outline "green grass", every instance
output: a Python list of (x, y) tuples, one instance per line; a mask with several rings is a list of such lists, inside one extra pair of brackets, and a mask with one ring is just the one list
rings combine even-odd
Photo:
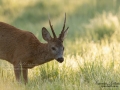
[[(0, 20), (15, 26), (21, 29), (30, 31), (35, 34), (40, 41), (44, 42), (41, 35), (41, 29), (44, 25), (50, 31), (48, 20), (48, 15), (50, 15), (52, 23), (55, 29), (55, 33), (56, 32), (58, 36), (62, 28), (64, 17), (65, 11), (67, 15), (67, 21), (66, 26), (69, 26), (69, 31), (64, 43), (65, 47), (65, 60), (62, 64), (55, 61), (50, 62), (34, 68), (29, 70), (29, 84), (25, 85), (21, 83), (17, 83), (15, 79), (13, 70), (13, 66), (7, 62), (2, 60), (0, 62), (0, 89), (3, 90), (60, 90), (120, 90), (120, 70), (119, 72), (120, 66), (120, 40), (119, 36), (120, 32), (120, 12), (119, 10), (120, 0), (63, 0), (50, 0), (49, 2), (46, 0), (18, 0), (4, 0), (0, 0)], [(115, 85), (118, 86), (119, 87), (115, 87)]]

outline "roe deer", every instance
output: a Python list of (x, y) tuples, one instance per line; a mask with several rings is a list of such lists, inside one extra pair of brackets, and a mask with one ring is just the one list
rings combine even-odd
[(35, 36), (35, 35), (30, 32), (21, 30), (16, 28), (15, 27), (5, 23), (1, 22), (0, 23), (0, 59), (6, 60), (12, 64), (13, 64), (14, 68), (14, 70), (15, 76), (17, 81), (20, 81), (21, 74), (22, 74), (24, 82), (27, 83), (28, 81), (28, 69), (33, 68), (35, 66), (40, 65), (44, 63), (48, 62), (54, 59), (61, 63), (64, 61), (63, 54), (64, 50), (63, 41), (67, 31), (69, 27), (68, 26), (65, 30), (66, 17), (66, 13), (65, 16), (63, 28), (59, 36), (60, 37), (57, 37), (53, 29), (53, 25), (52, 27), (51, 22), (49, 18), (49, 22), (53, 36), (53, 39), (50, 34), (44, 26), (42, 29), (42, 36), (45, 41), (47, 41), (47, 43), (41, 43)]

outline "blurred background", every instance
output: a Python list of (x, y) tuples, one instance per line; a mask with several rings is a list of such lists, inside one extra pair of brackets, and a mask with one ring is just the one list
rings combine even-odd
[(118, 41), (119, 39), (119, 34), (118, 36), (120, 25), (119, 27), (120, 21), (120, 10), (119, 6), (120, 4), (120, 0), (49, 0), (51, 1), (45, 0), (0, 0), (0, 21), (8, 23), (20, 29), (24, 30), (28, 30), (32, 32), (41, 40), (42, 40), (41, 34), (41, 30), (43, 26), (50, 30), (49, 24), (48, 21), (48, 15), (50, 15), (51, 21), (57, 34), (61, 31), (63, 24), (65, 11), (67, 15), (67, 19), (66, 26), (69, 26), (69, 32), (66, 39), (73, 40), (76, 38), (87, 38), (88, 40), (99, 41), (106, 38), (110, 40), (117, 36)]

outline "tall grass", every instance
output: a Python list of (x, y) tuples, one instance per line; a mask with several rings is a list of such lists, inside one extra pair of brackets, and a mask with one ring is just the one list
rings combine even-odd
[(91, 37), (92, 40), (96, 41), (100, 40), (99, 41), (106, 39), (110, 40), (109, 41), (113, 39), (115, 39), (119, 40), (119, 37), (118, 36), (120, 31), (119, 27), (120, 29), (120, 23), (119, 19), (117, 15), (113, 15), (112, 13), (107, 13), (106, 15), (105, 11), (102, 15), (97, 15), (95, 18), (91, 19), (89, 24), (85, 24), (84, 28), (85, 28), (86, 31), (85, 34), (87, 33), (87, 36), (85, 37)]
[(120, 0), (75, 0), (77, 1), (69, 0), (52, 0), (49, 2), (46, 0), (19, 0), (21, 1), (13, 0), (0, 0), (0, 21), (6, 22), (24, 30), (28, 30), (34, 33), (38, 37), (40, 41), (44, 42), (41, 36), (41, 28), (44, 26), (50, 29), (48, 23), (48, 13), (50, 16), (55, 29), (55, 31), (58, 35), (60, 31), (63, 24), (64, 17), (64, 13), (67, 12), (67, 21), (66, 25), (70, 27), (68, 34), (64, 43), (65, 47), (65, 52), (64, 54), (65, 60), (61, 65), (57, 61), (53, 61), (34, 68), (29, 70), (29, 84), (25, 85), (21, 83), (17, 83), (15, 79), (13, 70), (13, 66), (7, 62), (3, 60), (0, 61), (0, 89), (3, 90), (120, 90), (120, 71), (119, 73), (120, 66), (120, 45), (119, 41), (120, 41), (119, 37), (120, 19), (119, 8)]

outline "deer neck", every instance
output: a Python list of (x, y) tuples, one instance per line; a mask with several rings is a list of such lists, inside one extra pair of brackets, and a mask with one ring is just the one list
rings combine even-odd
[(54, 56), (50, 53), (48, 44), (46, 43), (42, 44), (40, 44), (39, 47), (38, 52), (39, 56), (38, 54), (39, 64), (42, 64), (50, 61), (54, 59)]

